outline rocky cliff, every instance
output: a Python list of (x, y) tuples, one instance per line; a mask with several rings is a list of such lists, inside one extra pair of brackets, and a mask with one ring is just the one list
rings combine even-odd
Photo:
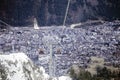
[[(44, 67), (39, 67), (34, 65), (32, 61), (23, 53), (13, 53), (9, 55), (0, 55), (0, 80), (49, 80), (49, 78), (50, 78), (48, 74), (46, 74), (44, 69), (42, 68)], [(60, 76), (62, 77), (55, 78), (55, 77), (52, 79), (50, 80), (71, 80), (71, 78), (66, 76)]]
[(49, 76), (46, 74), (45, 73), (44, 69), (42, 67), (38, 67), (34, 65), (30, 59), (23, 53), (13, 53), (15, 54), (5, 55), (0, 55), (0, 78), (3, 80), (48, 80)]
[[(20, 26), (31, 25), (33, 22), (33, 18), (36, 17), (40, 26), (53, 25), (62, 25), (63, 23), (64, 18), (67, 5), (68, 1), (69, 0), (8, 0), (1, 0), (0, 3), (0, 19), (10, 24), (16, 26), (14, 25)], [(96, 20), (100, 19), (105, 20), (111, 20), (120, 19), (120, 0), (71, 0), (69, 9), (67, 19), (66, 24), (69, 24), (83, 22), (90, 20)]]

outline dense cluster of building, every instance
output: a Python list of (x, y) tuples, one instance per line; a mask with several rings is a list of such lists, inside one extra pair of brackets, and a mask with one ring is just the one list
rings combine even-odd
[[(90, 57), (92, 56), (103, 57), (105, 60), (107, 62), (120, 64), (120, 59), (119, 57), (117, 58), (113, 56), (113, 53), (116, 52), (117, 47), (119, 47), (115, 45), (120, 45), (120, 22), (107, 22), (105, 23), (100, 25), (94, 26), (87, 26), (78, 28), (70, 29), (68, 26), (67, 28), (57, 27), (57, 28), (53, 26), (54, 27), (47, 28), (43, 27), (38, 30), (35, 30), (31, 27), (17, 27), (11, 28), (5, 32), (2, 32), (0, 35), (0, 52), (3, 53), (8, 54), (12, 52), (23, 52), (27, 54), (36, 64), (44, 66), (48, 72), (49, 54), (49, 44), (46, 43), (50, 41), (48, 41), (46, 40), (52, 37), (53, 40), (51, 42), (53, 45), (53, 51), (55, 59), (56, 73), (58, 75), (62, 75), (62, 73), (66, 73), (66, 72), (70, 67), (71, 65), (76, 64), (86, 68), (90, 61)], [(54, 42), (55, 42), (57, 43), (54, 44)]]

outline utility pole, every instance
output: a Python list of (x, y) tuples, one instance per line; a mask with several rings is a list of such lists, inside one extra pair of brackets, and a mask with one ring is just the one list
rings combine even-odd
[(49, 72), (50, 78), (56, 77), (55, 76), (55, 71), (56, 73), (55, 69), (56, 71), (55, 60), (55, 56), (53, 52), (53, 45), (55, 45), (59, 43), (51, 36), (47, 36), (43, 38), (44, 43), (48, 46), (49, 50), (49, 61), (48, 59), (49, 63)]
[(14, 54), (15, 50), (15, 42), (16, 44), (15, 37), (15, 30), (13, 33), (13, 39), (11, 45), (12, 43), (12, 51)]
[(48, 46), (51, 46), (49, 47), (50, 49), (50, 53), (49, 57), (50, 55), (49, 62), (49, 74), (51, 78), (55, 76), (55, 58), (54, 57), (56, 56), (54, 56), (52, 48), (53, 48), (53, 44), (52, 43)]
[(12, 51), (14, 54), (15, 50), (15, 40), (13, 40), (12, 43)]

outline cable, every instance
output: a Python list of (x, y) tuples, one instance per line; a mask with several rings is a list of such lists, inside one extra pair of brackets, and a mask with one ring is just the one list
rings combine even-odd
[(63, 26), (65, 26), (65, 24), (68, 12), (70, 3), (70, 0), (68, 0), (68, 2), (65, 15), (64, 19)]
[(0, 22), (6, 25), (7, 26), (14, 27), (1, 20), (0, 21)]

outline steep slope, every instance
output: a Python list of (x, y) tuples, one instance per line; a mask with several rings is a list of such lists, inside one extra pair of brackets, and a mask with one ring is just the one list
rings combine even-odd
[[(27, 25), (32, 24), (34, 17), (34, 15), (37, 19), (40, 26), (53, 25), (62, 25), (65, 14), (66, 9), (68, 0), (9, 0), (11, 1), (5, 0), (1, 0), (0, 3), (0, 19), (1, 19), (10, 24), (15, 26), (16, 25), (23, 26)], [(68, 13), (68, 15), (66, 23), (69, 24), (81, 22), (84, 22), (88, 20), (96, 20), (100, 19), (105, 20), (111, 20), (120, 19), (120, 0), (71, 0), (70, 7)]]

